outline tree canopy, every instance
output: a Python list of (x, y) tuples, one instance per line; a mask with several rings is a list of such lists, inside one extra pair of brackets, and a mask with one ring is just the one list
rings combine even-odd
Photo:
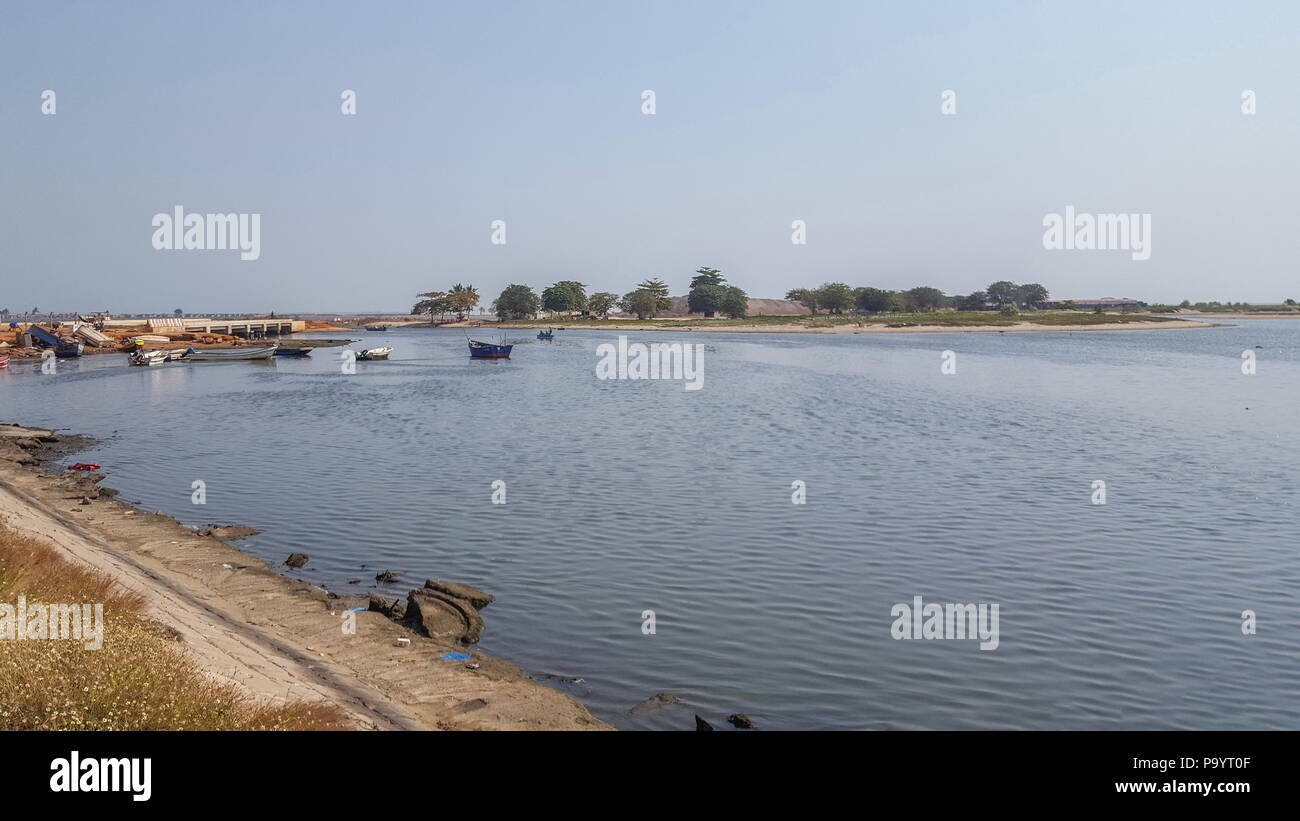
[(533, 317), (541, 309), (541, 301), (530, 286), (518, 284), (509, 284), (493, 303), (492, 308), (493, 312), (503, 319), (525, 319)]
[(583, 283), (575, 281), (559, 281), (544, 290), (541, 296), (542, 307), (546, 310), (559, 313), (568, 313), (586, 310), (588, 305), (588, 299), (585, 292), (586, 287)]

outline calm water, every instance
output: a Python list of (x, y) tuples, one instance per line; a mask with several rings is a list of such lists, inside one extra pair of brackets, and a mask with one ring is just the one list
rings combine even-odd
[[(511, 362), (471, 362), (461, 331), (396, 330), (364, 340), (397, 347), (390, 362), (358, 363), (355, 376), (341, 374), (335, 348), (298, 361), (129, 368), (119, 355), (62, 364), (56, 376), (41, 376), (30, 364), (0, 372), (0, 419), (96, 435), (102, 444), (78, 459), (101, 462), (124, 497), (195, 524), (240, 522), (265, 530), (244, 547), (274, 565), (296, 550), (313, 558), (296, 576), (340, 592), (366, 592), (380, 568), (401, 573), (394, 596), (432, 576), (470, 583), (495, 594), (481, 647), (570, 693), (619, 728), (691, 728), (695, 711), (719, 725), (728, 713), (745, 712), (762, 728), (1300, 728), (1299, 504), (1300, 321), (1275, 320), (1190, 331), (1022, 334), (844, 335), (631, 334), (632, 339), (704, 343), (705, 388), (688, 393), (679, 382), (597, 381), (595, 346), (614, 335), (564, 330), (549, 344), (521, 332)], [(890, 608), (917, 595), (929, 602), (998, 602), (1001, 646), (983, 653), (973, 641), (895, 641)], [(635, 715), (628, 708), (661, 690), (681, 696), (684, 704)], [(1260, 357), (1256, 376), (1242, 376), (1240, 355), (1249, 348)], [(940, 374), (940, 351), (957, 352), (957, 375)], [(189, 504), (194, 479), (207, 483), (207, 506)], [(1258, 635), (1242, 635), (1241, 611), (1258, 613)], [(1107, 505), (1090, 504), (1094, 479), (1107, 482)], [(507, 504), (491, 505), (492, 481), (507, 482)], [(790, 502), (794, 480), (807, 483), (807, 505)], [(641, 612), (656, 611), (657, 634), (643, 635)]]

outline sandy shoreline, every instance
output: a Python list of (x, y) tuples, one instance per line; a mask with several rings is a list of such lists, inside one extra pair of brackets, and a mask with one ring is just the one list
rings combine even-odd
[[(356, 612), (356, 634), (344, 634), (341, 614), (357, 602), (329, 598), (323, 590), (272, 572), (263, 562), (211, 536), (203, 536), (170, 517), (142, 511), (97, 492), (93, 476), (41, 471), (43, 458), (59, 459), (75, 448), (78, 437), (57, 437), (47, 430), (0, 426), (0, 516), (13, 528), (52, 544), (72, 560), (110, 575), (121, 587), (144, 595), (151, 616), (176, 629), (200, 666), (212, 677), (234, 683), (257, 699), (277, 703), (289, 700), (326, 701), (345, 712), (356, 729), (609, 729), (569, 696), (528, 679), (512, 664), (482, 656), (454, 641), (427, 638), (377, 612)], [(437, 658), (450, 650), (472, 653), (480, 669)], [(410, 647), (394, 646), (398, 636), (410, 637)]]

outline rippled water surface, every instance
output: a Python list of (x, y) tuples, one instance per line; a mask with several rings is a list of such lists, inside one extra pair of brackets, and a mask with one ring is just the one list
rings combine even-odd
[[(722, 725), (728, 713), (743, 712), (764, 728), (1300, 728), (1299, 482), (1300, 322), (1257, 320), (1207, 330), (1050, 333), (779, 335), (632, 333), (632, 340), (705, 344), (704, 389), (686, 392), (681, 382), (598, 381), (596, 347), (612, 334), (566, 330), (545, 344), (520, 331), (511, 361), (470, 361), (461, 331), (412, 329), (369, 335), (364, 343), (396, 346), (391, 362), (358, 363), (356, 375), (343, 375), (333, 348), (304, 360), (127, 368), (123, 356), (86, 357), (46, 377), (28, 363), (0, 372), (0, 420), (62, 428), (102, 440), (79, 459), (100, 462), (124, 497), (194, 524), (241, 523), (266, 531), (242, 546), (274, 565), (296, 550), (313, 558), (296, 576), (342, 593), (375, 589), (374, 574), (387, 567), (401, 574), (394, 596), (432, 576), (469, 583), (495, 593), (481, 647), (582, 700), (598, 716), (624, 728), (692, 728), (694, 712)], [(998, 602), (1001, 643), (990, 652), (971, 641), (894, 641), (890, 608), (917, 595), (929, 602)], [(683, 704), (633, 714), (629, 708), (659, 691), (677, 694)], [(193, 480), (207, 482), (207, 505), (189, 503)], [(1241, 613), (1258, 613), (1258, 635), (1242, 635)], [(943, 350), (957, 352), (957, 374), (939, 372)], [(1258, 355), (1258, 374), (1241, 374), (1244, 350)], [(506, 481), (507, 504), (490, 503), (496, 479)], [(795, 480), (807, 483), (807, 505), (790, 501)], [(1107, 504), (1091, 504), (1096, 479), (1106, 481)], [(642, 611), (656, 613), (656, 634), (642, 634)]]

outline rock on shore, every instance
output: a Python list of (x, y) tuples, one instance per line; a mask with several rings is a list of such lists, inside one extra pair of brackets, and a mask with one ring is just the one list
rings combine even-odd
[(432, 638), (453, 638), (468, 644), (477, 642), (485, 625), (477, 610), (495, 601), (493, 596), (470, 586), (437, 580), (428, 580), (424, 588), (409, 591), (405, 614), (419, 631)]

